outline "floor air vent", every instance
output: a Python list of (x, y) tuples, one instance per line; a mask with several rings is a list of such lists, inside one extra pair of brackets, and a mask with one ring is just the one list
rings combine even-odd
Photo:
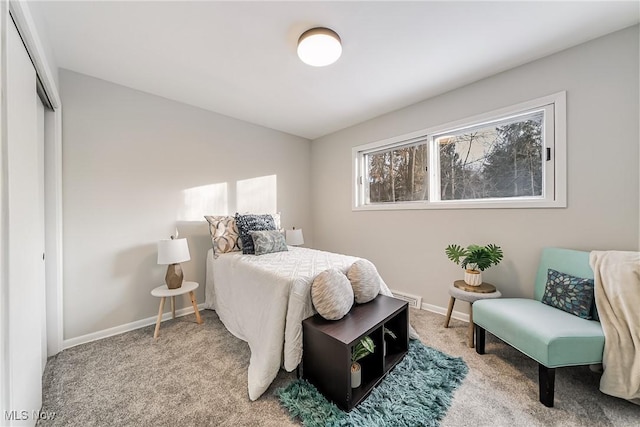
[(409, 303), (409, 307), (421, 309), (422, 301), (422, 297), (415, 295), (409, 294), (402, 292), (396, 291), (392, 291), (392, 293), (395, 298), (403, 300), (408, 302)]

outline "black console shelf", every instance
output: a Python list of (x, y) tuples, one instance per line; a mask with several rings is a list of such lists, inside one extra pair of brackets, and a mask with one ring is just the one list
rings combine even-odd
[[(330, 400), (343, 410), (349, 411), (365, 398), (370, 392), (384, 377), (408, 352), (408, 303), (391, 297), (379, 295), (372, 301), (365, 304), (356, 304), (343, 319), (336, 321), (329, 321), (317, 314), (303, 321), (303, 376)], [(361, 338), (368, 335), (375, 343), (375, 352), (358, 361), (362, 367), (362, 382), (358, 388), (351, 388), (351, 355), (353, 346), (357, 344)], [(385, 337), (384, 327), (396, 334), (396, 339)]]

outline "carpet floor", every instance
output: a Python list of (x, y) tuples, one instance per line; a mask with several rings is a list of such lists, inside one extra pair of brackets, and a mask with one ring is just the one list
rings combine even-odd
[[(295, 379), (295, 373), (280, 372), (272, 385), (259, 400), (252, 402), (248, 400), (246, 375), (250, 353), (248, 345), (230, 334), (213, 311), (206, 310), (202, 312), (204, 324), (198, 326), (193, 315), (163, 322), (158, 340), (153, 340), (153, 325), (140, 329), (68, 349), (49, 359), (43, 379), (43, 411), (56, 414), (53, 419), (38, 421), (40, 426), (296, 426), (273, 393)], [(470, 369), (463, 383), (455, 392), (452, 404), (440, 426), (640, 426), (640, 406), (600, 393), (598, 387), (600, 375), (584, 367), (561, 368), (556, 371), (555, 408), (547, 408), (538, 402), (537, 364), (487, 333), (486, 355), (481, 356), (466, 346), (467, 324), (453, 319), (448, 329), (443, 328), (444, 317), (430, 312), (411, 309), (411, 322), (425, 344), (453, 356), (462, 357)]]

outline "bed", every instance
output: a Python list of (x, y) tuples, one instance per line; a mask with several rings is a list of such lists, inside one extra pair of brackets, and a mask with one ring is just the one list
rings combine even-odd
[[(212, 248), (207, 254), (206, 271), (205, 308), (214, 309), (225, 326), (232, 334), (248, 343), (251, 351), (248, 372), (248, 392), (250, 400), (256, 400), (264, 393), (275, 378), (281, 367), (290, 372), (296, 369), (302, 358), (302, 320), (314, 314), (310, 291), (313, 280), (319, 273), (330, 268), (336, 268), (346, 273), (349, 267), (360, 258), (316, 250), (289, 246), (287, 251), (259, 255), (244, 255), (240, 252), (231, 252), (214, 255)], [(391, 296), (391, 292), (382, 279), (380, 294)]]

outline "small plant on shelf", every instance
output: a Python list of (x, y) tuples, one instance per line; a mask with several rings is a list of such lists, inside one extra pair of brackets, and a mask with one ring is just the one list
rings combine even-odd
[(361, 365), (357, 362), (369, 354), (374, 353), (375, 349), (375, 345), (373, 341), (369, 336), (364, 336), (353, 348), (351, 358), (352, 363), (351, 368), (351, 384), (352, 388), (358, 388), (361, 384)]
[(383, 356), (385, 356), (386, 358), (387, 352), (387, 336), (394, 340), (398, 339), (397, 338), (396, 334), (391, 330), (386, 327), (383, 327)]
[(466, 249), (456, 244), (450, 244), (445, 251), (448, 258), (455, 263), (461, 266), (465, 271), (465, 282), (472, 286), (479, 286), (482, 282), (481, 272), (490, 267), (499, 264), (503, 257), (503, 253), (501, 248), (494, 244), (490, 244), (483, 246), (474, 244), (469, 245)]

